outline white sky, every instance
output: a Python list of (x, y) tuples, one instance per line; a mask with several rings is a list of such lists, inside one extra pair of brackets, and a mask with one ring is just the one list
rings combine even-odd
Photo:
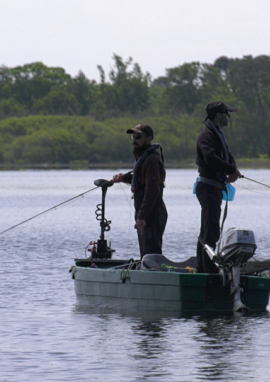
[(97, 65), (101, 65), (107, 75), (113, 64), (112, 57), (114, 53), (121, 56), (125, 60), (131, 56), (140, 66), (143, 72), (149, 71), (153, 78), (164, 75), (166, 69), (194, 61), (213, 63), (215, 59), (223, 55), (233, 58), (240, 58), (246, 55), (270, 55), (270, 0), (0, 0), (0, 65), (12, 67), (40, 61), (49, 66), (63, 67), (69, 75), (76, 76), (81, 69), (89, 80), (100, 80)]

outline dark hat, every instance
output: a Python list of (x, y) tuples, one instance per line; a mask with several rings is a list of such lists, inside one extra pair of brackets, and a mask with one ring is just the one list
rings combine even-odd
[(141, 124), (137, 125), (132, 129), (129, 129), (125, 132), (128, 134), (132, 134), (134, 133), (139, 134), (143, 134), (143, 133), (147, 136), (151, 136), (153, 138), (154, 136), (152, 128), (148, 125), (144, 125)]
[(208, 115), (214, 115), (218, 113), (220, 113), (224, 111), (235, 112), (237, 111), (237, 109), (233, 107), (231, 107), (227, 105), (223, 102), (219, 101), (215, 101), (210, 103), (209, 103), (206, 108), (206, 111)]

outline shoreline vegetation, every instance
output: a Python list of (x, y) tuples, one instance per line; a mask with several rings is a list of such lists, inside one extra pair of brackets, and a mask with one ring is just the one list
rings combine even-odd
[[(133, 169), (133, 162), (118, 162), (96, 163), (89, 163), (85, 161), (75, 161), (67, 164), (59, 163), (51, 164), (53, 163), (37, 163), (19, 164), (21, 163), (0, 164), (0, 171), (10, 171), (33, 170), (95, 170), (118, 169)], [(257, 159), (246, 158), (244, 159), (238, 159), (237, 164), (239, 169), (270, 169), (270, 159)], [(197, 169), (196, 161), (186, 161), (170, 162), (165, 160), (166, 169)]]
[(107, 75), (102, 67), (98, 66), (100, 74), (100, 83), (90, 80), (81, 71), (73, 78), (61, 67), (48, 67), (42, 63), (38, 62), (12, 68), (0, 66), (0, 170), (43, 169), (81, 169), (132, 168), (133, 160), (131, 151), (132, 145), (126, 131), (140, 123), (150, 125), (154, 131), (154, 142), (159, 142), (162, 146), (166, 168), (196, 168), (195, 162), (197, 137), (204, 126), (206, 104), (214, 100), (220, 100), (238, 109), (238, 113), (232, 113), (229, 126), (225, 130), (226, 139), (239, 168), (270, 168), (270, 56), (263, 55), (255, 57), (231, 58), (223, 56), (217, 58), (213, 64), (194, 62), (188, 63), (166, 70), (166, 75), (153, 79), (150, 73), (143, 73), (139, 64), (134, 62), (131, 56), (127, 61), (114, 53), (112, 68)]

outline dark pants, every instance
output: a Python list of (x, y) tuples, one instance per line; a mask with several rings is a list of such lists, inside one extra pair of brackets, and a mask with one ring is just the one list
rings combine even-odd
[[(141, 259), (146, 254), (162, 254), (162, 237), (165, 230), (167, 219), (167, 210), (162, 199), (155, 207), (150, 215), (146, 220), (146, 225), (142, 234), (137, 231), (140, 250), (140, 255)], [(135, 214), (135, 220), (137, 215)]]
[(197, 245), (197, 254), (198, 272), (213, 272), (217, 269), (214, 264), (209, 257), (203, 247), (204, 244), (207, 244), (214, 249), (216, 248), (216, 244), (219, 239), (220, 235), (220, 218), (221, 212), (222, 194), (222, 190), (216, 187), (202, 182), (198, 182), (196, 189), (196, 194), (202, 209), (201, 212), (201, 225), (200, 232)]

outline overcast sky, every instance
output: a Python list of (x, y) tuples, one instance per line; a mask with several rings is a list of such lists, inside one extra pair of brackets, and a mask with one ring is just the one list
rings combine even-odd
[(102, 65), (107, 75), (113, 64), (112, 57), (114, 53), (121, 56), (125, 60), (131, 56), (140, 66), (143, 72), (148, 71), (155, 78), (166, 74), (166, 69), (194, 61), (213, 63), (216, 58), (224, 55), (231, 58), (240, 58), (246, 55), (258, 56), (263, 54), (270, 55), (270, 0), (0, 0), (0, 65), (13, 67), (39, 61), (48, 66), (56, 66), (64, 68), (69, 75), (76, 76), (80, 69), (91, 80), (100, 80), (97, 65)]

